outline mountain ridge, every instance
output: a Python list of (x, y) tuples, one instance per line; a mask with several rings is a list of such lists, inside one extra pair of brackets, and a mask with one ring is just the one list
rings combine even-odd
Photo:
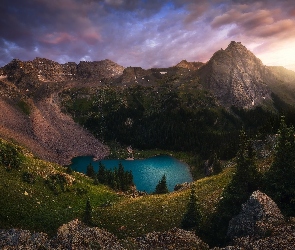
[(278, 90), (274, 87), (278, 81), (286, 83), (285, 85), (292, 85), (295, 81), (295, 72), (282, 68), (284, 67), (267, 66), (240, 42), (232, 41), (226, 49), (220, 49), (213, 54), (209, 61), (205, 63), (199, 62), (189, 62), (183, 60), (174, 66), (166, 68), (159, 68), (143, 69), (140, 67), (124, 67), (108, 59), (97, 61), (82, 61), (77, 64), (73, 62), (62, 64), (43, 58), (36, 58), (32, 61), (23, 62), (15, 58), (11, 62), (0, 69), (0, 75), (1, 79), (7, 77), (8, 80), (27, 90), (40, 86), (40, 84), (48, 82), (65, 82), (72, 81), (95, 86), (109, 84), (117, 86), (125, 86), (140, 84), (151, 86), (168, 77), (177, 77), (181, 80), (174, 82), (179, 83), (199, 80), (203, 88), (213, 93), (221, 105), (226, 107), (235, 106), (248, 109), (254, 107), (263, 105), (266, 103), (271, 104), (271, 92)]

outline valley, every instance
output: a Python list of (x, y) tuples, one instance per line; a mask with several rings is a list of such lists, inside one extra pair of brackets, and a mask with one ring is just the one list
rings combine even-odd
[[(114, 237), (118, 249), (150, 249), (163, 246), (165, 235), (174, 235), (176, 246), (182, 237), (187, 237), (188, 249), (208, 249), (215, 246), (222, 247), (233, 245), (234, 249), (245, 246), (283, 242), (287, 248), (294, 245), (294, 181), (290, 178), (294, 173), (295, 78), (295, 72), (279, 67), (269, 67), (262, 64), (261, 60), (240, 43), (232, 41), (226, 49), (215, 52), (207, 63), (182, 61), (173, 67), (144, 69), (137, 67), (123, 67), (110, 60), (62, 64), (43, 58), (25, 62), (15, 59), (0, 69), (0, 199), (4, 204), (0, 209), (0, 236), (7, 239), (8, 229), (15, 228), (45, 233), (42, 248), (55, 249), (66, 241), (62, 236), (68, 233), (67, 228), (83, 228), (85, 244), (89, 247), (93, 244), (101, 247), (108, 238)], [(79, 156), (92, 156), (96, 159), (125, 159), (129, 157), (128, 148), (132, 148), (134, 158), (139, 159), (162, 154), (170, 155), (187, 163), (193, 177), (192, 183), (168, 194), (138, 194), (133, 186), (127, 193), (99, 183), (95, 176), (90, 177), (69, 168), (72, 158)], [(201, 224), (188, 230), (194, 235), (188, 236), (188, 232), (175, 229), (181, 227), (184, 214), (191, 199), (192, 189), (196, 191), (197, 207), (202, 215)], [(260, 203), (261, 217), (252, 216), (251, 201)], [(86, 233), (92, 230), (105, 240), (99, 243)], [(90, 213), (91, 223), (85, 219), (87, 204), (91, 206)], [(268, 216), (274, 210), (277, 222), (273, 224)], [(232, 218), (243, 221), (245, 228), (240, 228)], [(249, 219), (254, 226), (250, 229), (246, 226)], [(246, 209), (241, 213), (241, 205), (247, 203)], [(159, 242), (153, 241), (152, 237), (158, 237)]]

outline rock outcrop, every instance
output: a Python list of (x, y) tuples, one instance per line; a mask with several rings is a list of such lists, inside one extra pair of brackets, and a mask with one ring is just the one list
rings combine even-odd
[(160, 249), (184, 249), (182, 250), (197, 249), (202, 250), (209, 249), (209, 246), (205, 243), (193, 232), (183, 230), (183, 229), (174, 228), (166, 232), (153, 232), (146, 235), (142, 237), (137, 238), (136, 241), (138, 248), (135, 249), (143, 249), (147, 250)]
[(7, 230), (0, 230), (0, 248), (3, 249), (11, 250), (16, 249), (50, 249), (48, 235), (44, 233), (33, 233), (28, 230), (14, 229), (11, 229)]
[(235, 217), (229, 222), (229, 226), (227, 236), (231, 239), (244, 236), (248, 236), (263, 237), (272, 230), (279, 224), (281, 224), (284, 222), (284, 218), (275, 202), (265, 194), (259, 191), (255, 191), (250, 197), (246, 203), (242, 205), (242, 210), (239, 215)]
[[(86, 130), (74, 122), (70, 116), (61, 112), (61, 105), (59, 101), (58, 93), (64, 89), (74, 86), (83, 85), (85, 78), (97, 85), (100, 79), (116, 77), (122, 74), (124, 67), (121, 66), (109, 60), (94, 62), (80, 62), (80, 64), (72, 63), (61, 64), (44, 58), (37, 58), (32, 61), (23, 62), (17, 59), (12, 60), (11, 62), (1, 69), (0, 86), (0, 136), (6, 139), (13, 139), (30, 150), (34, 154), (42, 159), (61, 164), (69, 164), (71, 159), (76, 156), (85, 155), (92, 155), (98, 159), (104, 158), (108, 153), (108, 149), (98, 140)], [(26, 109), (24, 113), (22, 109)]]
[(32, 62), (33, 70), (37, 71), (38, 80), (42, 82), (61, 82), (67, 80), (72, 80), (75, 75), (75, 71), (72, 69), (76, 67), (76, 63), (69, 63), (65, 65), (43, 58), (38, 58), (37, 56)]
[[(115, 236), (105, 230), (95, 227), (89, 227), (78, 220), (75, 220), (63, 225), (58, 229), (56, 236), (50, 239), (46, 233), (33, 233), (27, 230), (14, 229), (6, 230), (0, 230), (0, 249), (46, 249), (50, 250), (59, 249), (75, 249), (84, 250), (88, 249), (121, 250), (125, 249)], [(186, 231), (178, 228), (174, 228), (166, 232), (154, 232), (135, 239), (129, 239), (132, 248), (127, 249), (140, 249), (144, 250), (165, 249), (194, 249), (205, 250), (209, 249), (208, 245), (204, 242), (192, 232)]]
[(229, 245), (223, 248), (216, 247), (212, 250), (229, 250), (227, 249), (237, 250), (246, 249), (244, 250), (261, 249), (275, 250), (280, 249), (293, 250), (295, 245), (295, 223), (291, 221), (286, 222), (275, 202), (265, 194), (259, 191), (255, 191), (250, 197), (248, 201), (242, 205), (242, 211), (230, 221), (227, 234), (230, 241), (231, 241)]
[(94, 227), (88, 227), (78, 220), (75, 220), (63, 225), (58, 229), (57, 236), (53, 238), (49, 239), (48, 235), (44, 233), (33, 233), (27, 230), (14, 229), (8, 230), (0, 230), (0, 249), (46, 249), (50, 250), (59, 249), (77, 249), (81, 250), (92, 249), (119, 250), (124, 249), (120, 244), (116, 237), (110, 233), (104, 230)]
[(89, 62), (81, 61), (78, 65), (73, 62), (69, 62), (64, 64), (60, 64), (51, 60), (37, 57), (32, 61), (28, 61), (24, 62), (17, 59), (12, 60), (10, 63), (3, 67), (1, 75), (5, 75), (9, 81), (16, 83), (19, 86), (24, 87), (30, 89), (30, 87), (36, 87), (45, 82), (59, 82), (75, 80), (94, 80), (98, 81), (104, 79), (115, 78), (119, 76), (123, 73), (124, 67), (117, 64), (108, 59), (100, 61)]
[(234, 106), (248, 109), (262, 104), (267, 100), (271, 100), (271, 92), (267, 85), (269, 77), (269, 71), (256, 56), (240, 43), (232, 41), (225, 50), (222, 49), (214, 53), (208, 63), (199, 69), (199, 76), (203, 86), (214, 94), (221, 104), (226, 107)]

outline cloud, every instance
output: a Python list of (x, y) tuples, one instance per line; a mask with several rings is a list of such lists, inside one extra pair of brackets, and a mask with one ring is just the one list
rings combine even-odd
[(266, 38), (274, 36), (277, 38), (281, 38), (283, 37), (290, 36), (294, 37), (295, 31), (295, 21), (290, 19), (285, 19), (287, 20), (281, 20), (270, 25), (266, 25), (263, 27), (260, 26), (254, 29), (252, 35), (263, 38)]
[(271, 24), (275, 21), (271, 12), (267, 10), (258, 10), (254, 12), (251, 12), (243, 13), (238, 10), (232, 9), (231, 10), (219, 16), (215, 17), (211, 24), (212, 28), (218, 28), (224, 25), (231, 24), (233, 23), (243, 27), (245, 29), (252, 29), (259, 26), (263, 26), (269, 24)]
[(154, 0), (150, 1), (142, 0), (31, 0), (2, 0), (0, 7), (0, 67), (15, 57), (24, 60), (30, 60), (36, 56), (45, 57), (59, 62), (72, 61), (78, 62), (83, 59), (100, 60), (108, 58), (124, 66), (140, 66), (145, 68), (171, 66), (184, 59), (195, 61), (207, 61), (217, 49), (226, 47), (231, 40), (238, 40), (255, 50), (260, 44), (259, 53), (270, 51), (271, 45), (280, 44), (282, 39), (288, 39), (294, 37), (295, 12), (293, 0), (270, 1), (222, 0), (199, 1), (191, 0)]
[(44, 43), (53, 44), (57, 45), (58, 44), (64, 43), (68, 43), (75, 40), (75, 37), (65, 32), (52, 32), (54, 33), (49, 33), (44, 35), (40, 40), (41, 41)]

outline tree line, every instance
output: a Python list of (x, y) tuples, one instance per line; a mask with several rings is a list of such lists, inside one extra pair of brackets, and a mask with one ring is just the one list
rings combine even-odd
[(100, 183), (108, 186), (115, 190), (128, 191), (134, 184), (132, 171), (125, 171), (125, 170), (121, 162), (119, 163), (118, 168), (111, 169), (107, 169), (103, 163), (99, 162), (98, 172), (96, 173), (91, 163), (87, 166), (86, 175), (94, 179), (94, 181), (96, 184)]

